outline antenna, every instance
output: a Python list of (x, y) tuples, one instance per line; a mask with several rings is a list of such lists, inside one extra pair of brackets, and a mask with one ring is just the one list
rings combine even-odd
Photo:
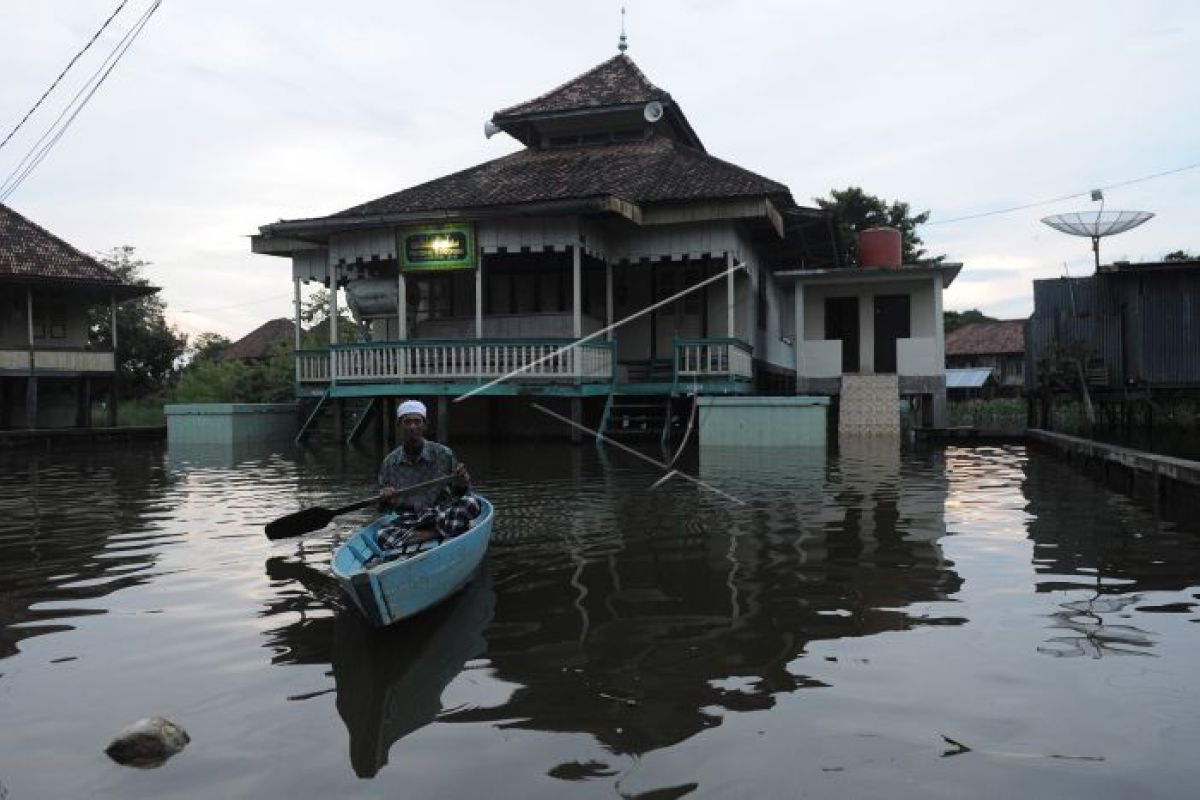
[(621, 8), (621, 31), (619, 39), (618, 48), (619, 52), (623, 54), (628, 48), (627, 39), (625, 29), (625, 17), (626, 11), (624, 5)]
[(1090, 237), (1092, 240), (1096, 270), (1100, 270), (1099, 242), (1102, 237), (1119, 234), (1143, 224), (1154, 216), (1153, 212), (1135, 211), (1105, 211), (1103, 192), (1098, 189), (1091, 192), (1092, 201), (1100, 201), (1101, 205), (1097, 212), (1076, 212), (1053, 215), (1041, 219), (1043, 223), (1059, 231), (1070, 235)]

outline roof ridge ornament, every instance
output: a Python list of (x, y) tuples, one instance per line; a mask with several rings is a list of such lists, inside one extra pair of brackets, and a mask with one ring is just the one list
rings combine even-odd
[(621, 31), (618, 46), (618, 51), (623, 55), (628, 48), (627, 39), (625, 29), (625, 18), (626, 10), (623, 5), (621, 8)]

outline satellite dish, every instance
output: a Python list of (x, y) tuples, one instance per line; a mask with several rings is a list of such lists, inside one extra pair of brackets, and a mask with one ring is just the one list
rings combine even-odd
[(483, 129), (485, 137), (489, 139), (497, 133), (501, 132), (501, 128), (490, 119), (485, 121)]
[(658, 121), (662, 118), (664, 112), (664, 108), (661, 102), (657, 101), (651, 101), (644, 106), (643, 115), (646, 121), (650, 123), (654, 123)]
[(1096, 269), (1100, 268), (1099, 251), (1100, 238), (1125, 232), (1146, 222), (1154, 216), (1153, 212), (1135, 211), (1104, 211), (1102, 207), (1098, 212), (1078, 212), (1059, 214), (1046, 217), (1040, 220), (1045, 224), (1061, 232), (1072, 235), (1092, 238)]

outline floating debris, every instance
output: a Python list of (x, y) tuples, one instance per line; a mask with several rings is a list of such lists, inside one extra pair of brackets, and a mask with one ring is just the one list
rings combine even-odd
[(190, 737), (183, 728), (159, 716), (138, 720), (121, 730), (105, 749), (105, 753), (119, 764), (141, 768), (155, 768), (180, 751), (190, 742)]

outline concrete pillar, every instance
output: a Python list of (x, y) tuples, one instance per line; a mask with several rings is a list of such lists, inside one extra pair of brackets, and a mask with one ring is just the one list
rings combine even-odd
[(932, 423), (934, 428), (945, 428), (947, 423), (947, 398), (944, 384), (940, 391), (936, 391), (931, 395), (932, 417)]
[(38, 378), (31, 374), (28, 378), (26, 384), (26, 428), (33, 429), (37, 427), (38, 391)]
[(77, 379), (77, 404), (76, 427), (87, 428), (91, 426), (91, 406), (90, 379), (85, 376)]
[(482, 248), (480, 248), (478, 255), (478, 261), (475, 273), (475, 304), (476, 326), (476, 339), (483, 339), (483, 291), (484, 291), (482, 274), (483, 256)]
[(118, 419), (119, 401), (119, 377), (115, 375), (109, 380), (109, 393), (107, 407), (107, 418), (106, 422), (109, 427), (116, 427)]
[(298, 276), (293, 278), (294, 288), (294, 361), (295, 381), (298, 388), (300, 381), (300, 365), (299, 352), (301, 348), (301, 280)]
[(445, 396), (439, 396), (437, 400), (437, 432), (436, 441), (444, 444), (448, 442), (449, 436), (449, 399)]

